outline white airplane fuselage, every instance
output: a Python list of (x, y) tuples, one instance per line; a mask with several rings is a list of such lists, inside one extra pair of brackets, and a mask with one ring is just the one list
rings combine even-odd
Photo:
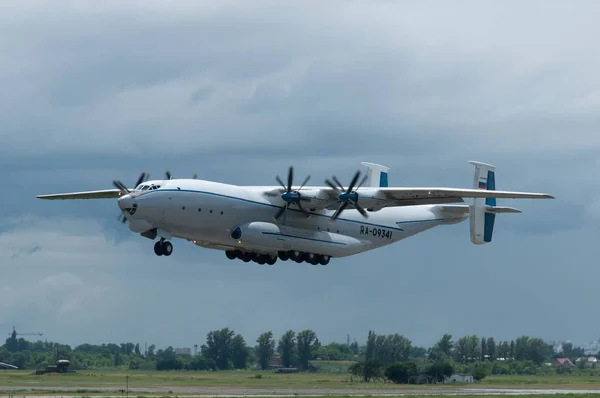
[(280, 198), (269, 198), (263, 192), (278, 187), (239, 186), (195, 179), (178, 179), (174, 180), (155, 181), (159, 189), (139, 192), (135, 191), (118, 199), (119, 206), (122, 210), (135, 208), (135, 212), (124, 211), (131, 230), (140, 234), (153, 229), (157, 235), (146, 236), (153, 239), (158, 235), (167, 240), (174, 237), (191, 241), (197, 245), (209, 248), (266, 254), (277, 257), (277, 253), (283, 251), (295, 251), (330, 257), (343, 257), (370, 250), (393, 243), (442, 224), (454, 224), (469, 218), (466, 214), (452, 215), (444, 214), (434, 205), (421, 205), (385, 208), (372, 212), (365, 219), (356, 209), (347, 209), (335, 220), (331, 220), (332, 210), (309, 211), (311, 218), (291, 207), (279, 221), (274, 221), (274, 216), (282, 206)]

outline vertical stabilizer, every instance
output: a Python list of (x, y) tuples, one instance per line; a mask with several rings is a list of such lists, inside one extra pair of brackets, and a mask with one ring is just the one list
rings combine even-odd
[(363, 166), (367, 167), (367, 180), (363, 186), (368, 187), (388, 187), (388, 175), (389, 167), (378, 164), (367, 162), (360, 162)]
[[(496, 214), (495, 213), (486, 211), (487, 208), (496, 206), (496, 198), (474, 198), (470, 210), (470, 235), (472, 243), (477, 244), (483, 244), (491, 242)], [(473, 189), (495, 190), (495, 166), (477, 161), (469, 161), (469, 163), (475, 166), (475, 170), (473, 184)]]

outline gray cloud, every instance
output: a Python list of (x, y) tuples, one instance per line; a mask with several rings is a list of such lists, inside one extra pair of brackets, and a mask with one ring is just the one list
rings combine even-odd
[[(599, 77), (600, 55), (593, 50), (598, 4), (465, 2), (460, 4), (369, 2), (230, 2), (204, 3), (180, 1), (177, 6), (111, 1), (83, 6), (68, 2), (39, 2), (36, 9), (13, 2), (0, 16), (0, 110), (3, 122), (0, 134), (0, 166), (8, 175), (0, 202), (0, 250), (7, 276), (0, 285), (0, 315), (8, 321), (74, 342), (136, 339), (161, 344), (193, 345), (211, 328), (233, 326), (252, 340), (264, 329), (315, 328), (323, 341), (344, 338), (347, 332), (362, 340), (368, 329), (404, 333), (420, 344), (429, 344), (447, 331), (457, 334), (481, 333), (507, 339), (523, 333), (581, 341), (595, 336), (571, 326), (587, 322), (592, 300), (564, 298), (545, 311), (548, 296), (570, 283), (586, 285), (600, 276), (592, 263), (597, 256), (593, 238), (597, 231), (600, 162)], [(501, 201), (524, 210), (524, 214), (499, 216), (493, 244), (477, 248), (469, 242), (467, 224), (432, 230), (395, 245), (318, 268), (284, 264), (272, 269), (227, 261), (222, 254), (176, 241), (175, 254), (167, 262), (152, 255), (150, 241), (137, 237), (115, 221), (119, 211), (114, 201), (41, 202), (34, 195), (42, 193), (110, 188), (113, 178), (132, 184), (142, 169), (158, 179), (167, 167), (177, 176), (192, 176), (238, 184), (271, 184), (293, 164), (298, 175), (311, 174), (314, 185), (334, 174), (346, 182), (363, 160), (390, 165), (392, 185), (471, 187), (473, 158), (498, 165), (497, 189), (549, 192), (557, 196), (555, 201)], [(460, 322), (443, 303), (469, 303)], [(407, 303), (399, 319), (381, 315), (374, 306), (396, 311), (398, 303)], [(555, 324), (556, 312), (564, 318), (564, 326)]]

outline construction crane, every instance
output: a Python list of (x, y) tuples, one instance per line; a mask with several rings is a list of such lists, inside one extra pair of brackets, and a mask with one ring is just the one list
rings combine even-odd
[(42, 333), (37, 332), (21, 333), (17, 333), (14, 325), (13, 328), (13, 332), (8, 334), (9, 336), (13, 336), (14, 334), (15, 338), (18, 334), (20, 336), (31, 335), (36, 335), (41, 336), (44, 334)]

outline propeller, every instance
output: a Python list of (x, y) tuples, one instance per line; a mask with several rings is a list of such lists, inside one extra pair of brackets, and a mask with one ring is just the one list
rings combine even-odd
[(359, 196), (356, 191), (363, 185), (366, 180), (368, 175), (365, 175), (356, 188), (354, 187), (360, 176), (360, 171), (357, 171), (346, 190), (335, 176), (331, 177), (338, 186), (334, 185), (329, 179), (325, 179), (325, 183), (338, 193), (338, 201), (341, 202), (336, 212), (332, 215), (331, 219), (334, 220), (344, 211), (349, 203), (353, 205), (361, 214), (363, 217), (367, 218), (368, 216), (367, 212), (358, 203)]
[[(167, 180), (171, 180), (173, 177), (170, 171), (166, 169), (165, 174)], [(197, 173), (195, 173), (192, 178), (193, 179), (197, 179), (198, 177)]]
[(276, 180), (283, 187), (283, 191), (281, 197), (286, 203), (277, 213), (274, 218), (277, 222), (291, 204), (296, 204), (301, 211), (308, 217), (310, 217), (310, 213), (307, 212), (302, 206), (300, 202), (303, 201), (309, 201), (310, 199), (302, 197), (299, 191), (306, 184), (310, 178), (309, 174), (301, 185), (297, 190), (292, 190), (293, 180), (293, 166), (289, 166), (287, 186), (283, 183), (279, 176), (276, 176)]
[[(122, 182), (118, 180), (114, 180), (113, 185), (121, 191), (121, 195), (129, 194), (132, 191), (126, 187)], [(134, 186), (134, 188), (138, 186), (140, 184), (145, 181), (150, 177), (149, 173), (142, 172), (138, 178)], [(122, 212), (117, 219), (117, 220), (122, 222), (124, 224), (128, 221)]]

